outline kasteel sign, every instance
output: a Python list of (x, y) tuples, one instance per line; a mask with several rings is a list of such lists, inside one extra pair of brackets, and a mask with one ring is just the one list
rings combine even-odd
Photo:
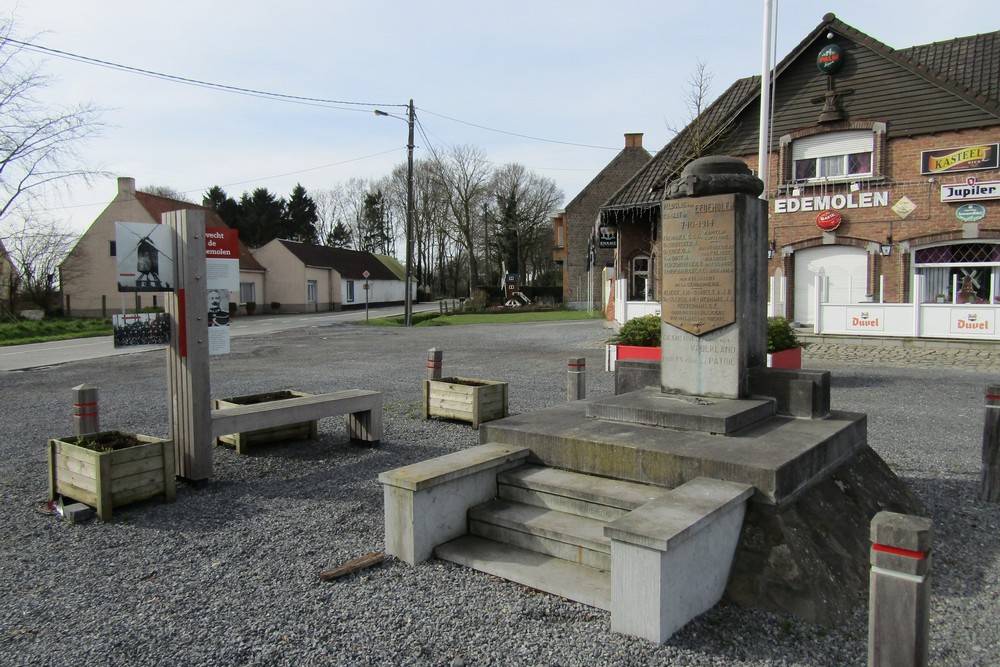
[(942, 184), (941, 189), (941, 202), (962, 202), (974, 200), (1000, 199), (1000, 181), (978, 181), (974, 178), (970, 178), (964, 183)]
[(774, 199), (774, 214), (791, 213), (803, 211), (811, 211), (820, 212), (832, 209), (837, 210), (884, 207), (889, 206), (889, 190), (883, 191), (853, 192), (848, 194), (820, 195), (805, 197), (797, 197)]
[(922, 151), (921, 156), (921, 173), (927, 175), (974, 170), (997, 169), (1000, 156), (1000, 144), (994, 143), (960, 147)]

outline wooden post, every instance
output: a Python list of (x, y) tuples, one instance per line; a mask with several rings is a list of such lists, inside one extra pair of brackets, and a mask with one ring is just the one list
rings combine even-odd
[(993, 384), (986, 387), (985, 396), (985, 415), (982, 442), (982, 466), (979, 499), (987, 502), (1000, 503), (1000, 385)]
[(81, 384), (73, 388), (73, 399), (75, 429), (78, 436), (100, 432), (98, 388), (87, 384)]
[(165, 306), (172, 319), (171, 343), (167, 350), (167, 364), (169, 397), (168, 408), (170, 435), (174, 445), (176, 475), (195, 482), (212, 477), (212, 437), (207, 315), (205, 212), (201, 210), (183, 210), (163, 213), (162, 221), (173, 229), (176, 237), (175, 266), (176, 285), (174, 291), (168, 294)]
[(436, 348), (432, 348), (428, 350), (427, 369), (427, 379), (434, 380), (442, 378), (443, 355), (443, 351)]
[(586, 357), (570, 357), (568, 361), (567, 382), (567, 401), (572, 402), (586, 398)]
[(868, 667), (926, 667), (928, 649), (930, 586), (930, 546), (933, 535), (933, 524), (930, 519), (884, 511), (875, 515), (871, 523), (871, 553), (868, 661)]

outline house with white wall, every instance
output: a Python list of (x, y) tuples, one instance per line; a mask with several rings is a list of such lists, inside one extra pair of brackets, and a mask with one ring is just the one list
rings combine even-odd
[[(164, 305), (165, 294), (152, 292), (119, 293), (118, 289), (116, 263), (118, 250), (116, 244), (116, 222), (161, 223), (163, 213), (180, 210), (204, 210), (206, 218), (206, 227), (228, 227), (212, 209), (186, 202), (137, 191), (135, 179), (131, 177), (119, 177), (117, 195), (85, 232), (60, 266), (59, 270), (65, 313), (71, 316), (103, 317), (127, 309)], [(240, 275), (241, 293), (245, 285), (259, 285), (259, 291), (263, 291), (264, 269), (241, 241), (240, 246)]]
[[(280, 302), (282, 312), (296, 313), (334, 311), (351, 308), (404, 302), (405, 282), (373, 253), (323, 246), (281, 239), (276, 239), (253, 251), (254, 256), (261, 265), (267, 267), (264, 303)], [(411, 284), (411, 297), (415, 295), (415, 286)]]

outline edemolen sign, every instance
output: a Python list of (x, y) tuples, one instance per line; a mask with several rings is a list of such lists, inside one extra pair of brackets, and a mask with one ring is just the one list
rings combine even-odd
[(827, 210), (820, 213), (816, 219), (816, 225), (820, 230), (829, 232), (838, 228), (841, 223), (842, 219), (840, 214), (833, 210)]

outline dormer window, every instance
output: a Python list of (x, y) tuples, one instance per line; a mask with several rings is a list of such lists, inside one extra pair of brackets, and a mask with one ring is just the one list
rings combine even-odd
[(820, 133), (796, 139), (791, 142), (792, 180), (798, 183), (822, 182), (871, 177), (875, 172), (873, 168), (875, 144), (875, 134), (870, 130)]

